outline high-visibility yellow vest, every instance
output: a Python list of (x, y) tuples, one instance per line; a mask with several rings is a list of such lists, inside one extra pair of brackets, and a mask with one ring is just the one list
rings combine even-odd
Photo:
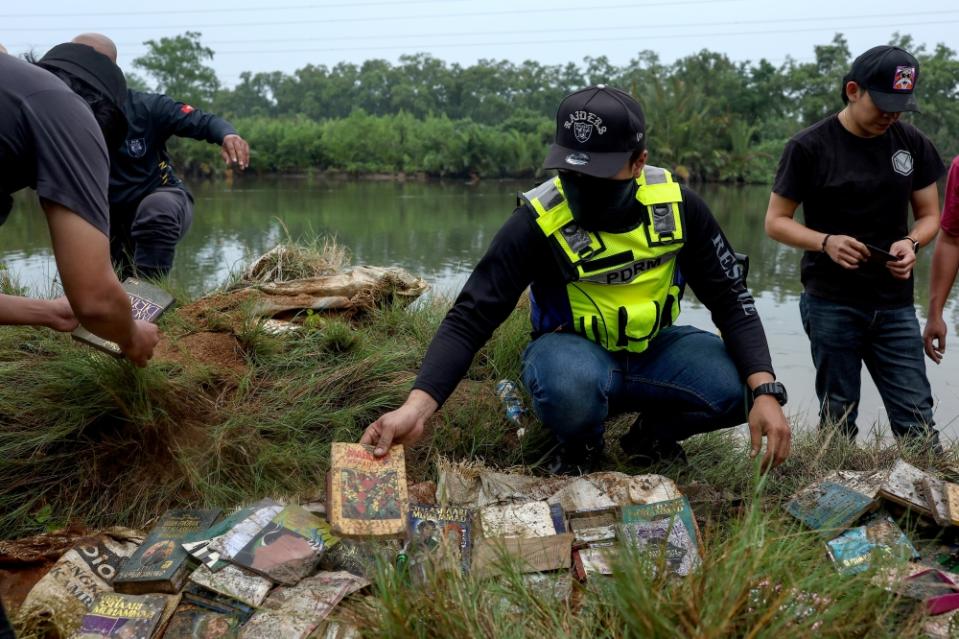
[(575, 223), (558, 176), (521, 195), (533, 210), (539, 227), (574, 269), (576, 274), (566, 287), (573, 323), (572, 329), (610, 351), (643, 352), (661, 329), (672, 324), (679, 315), (681, 290), (677, 283), (676, 258), (685, 241), (680, 186), (664, 168), (646, 166), (637, 181), (636, 199), (646, 208), (646, 219), (632, 230), (621, 233), (588, 232)]

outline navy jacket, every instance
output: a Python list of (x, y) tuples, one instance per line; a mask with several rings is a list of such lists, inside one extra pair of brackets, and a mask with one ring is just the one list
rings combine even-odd
[(176, 187), (187, 190), (175, 173), (166, 148), (166, 142), (172, 136), (186, 137), (221, 145), (225, 136), (237, 133), (232, 125), (220, 117), (203, 112), (185, 103), (176, 101), (164, 95), (129, 90), (124, 110), (129, 123), (127, 137), (120, 149), (112, 151), (109, 196), (111, 208), (135, 208), (143, 198), (162, 186)]

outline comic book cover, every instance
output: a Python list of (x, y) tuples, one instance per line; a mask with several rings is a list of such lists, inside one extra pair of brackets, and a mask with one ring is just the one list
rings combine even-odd
[(170, 604), (170, 597), (156, 594), (144, 595), (129, 595), (107, 592), (102, 592), (97, 597), (90, 611), (84, 618), (75, 639), (100, 639), (106, 637), (120, 639), (150, 639), (155, 636), (166, 609)]
[(249, 517), (255, 510), (254, 505), (246, 508), (241, 508), (217, 522), (204, 531), (191, 536), (192, 541), (181, 543), (183, 547), (189, 554), (215, 572), (229, 564), (220, 558), (220, 553), (210, 548), (211, 541), (216, 538), (227, 533), (242, 521)]
[(215, 612), (190, 603), (181, 603), (176, 610), (166, 630), (163, 635), (163, 639), (234, 639), (238, 638), (241, 621), (237, 616)]
[(852, 528), (827, 543), (829, 554), (836, 564), (840, 574), (847, 575), (860, 573), (869, 569), (871, 561), (874, 557), (890, 556), (914, 559), (919, 558), (919, 554), (913, 545), (891, 517), (885, 516), (875, 516), (863, 526)]
[(635, 548), (649, 553), (655, 562), (664, 557), (668, 568), (673, 572), (684, 577), (701, 564), (701, 544), (699, 531), (691, 508), (685, 496), (674, 499), (646, 504), (634, 504), (623, 506), (621, 518), (626, 542)]
[(446, 547), (455, 548), (464, 575), (469, 571), (472, 546), (472, 514), (469, 509), (451, 506), (446, 507), (411, 504), (409, 518), (410, 551), (415, 556), (420, 553), (431, 553)]
[(318, 563), (320, 554), (328, 545), (336, 541), (327, 523), (298, 505), (288, 505), (278, 513), (237, 553), (231, 558), (231, 562), (265, 576), (280, 584), (294, 585), (311, 573)]
[[(165, 291), (155, 286), (134, 278), (128, 278), (121, 284), (130, 299), (132, 312), (134, 319), (147, 321), (155, 323), (163, 312), (167, 310), (174, 302), (174, 298)], [(119, 346), (113, 342), (101, 338), (79, 325), (72, 333), (72, 337), (76, 340), (87, 344), (104, 352), (118, 357), (122, 355)]]
[(392, 447), (384, 457), (374, 457), (373, 446), (336, 442), (332, 444), (329, 485), (330, 505), (328, 514), (334, 535), (344, 536), (381, 537), (400, 537), (406, 534), (408, 501), (404, 451), (401, 445)]
[(130, 594), (153, 592), (175, 594), (180, 590), (188, 575), (189, 567), (189, 556), (180, 543), (190, 535), (209, 527), (219, 514), (220, 510), (171, 510), (164, 514), (135, 553), (123, 563), (114, 581), (114, 589), (118, 592)]

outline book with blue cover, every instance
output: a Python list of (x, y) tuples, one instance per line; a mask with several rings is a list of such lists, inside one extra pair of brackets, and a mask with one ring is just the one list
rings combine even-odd
[(472, 547), (472, 512), (466, 508), (451, 506), (435, 506), (410, 504), (409, 520), (410, 548), (415, 553), (431, 553), (443, 550), (445, 544), (458, 555), (457, 559), (464, 574), (469, 573)]
[(918, 559), (920, 554), (892, 518), (887, 515), (882, 515), (873, 518), (863, 526), (852, 528), (827, 543), (829, 554), (836, 564), (840, 574), (850, 575), (868, 571), (874, 558), (883, 557), (905, 559)]
[(875, 498), (833, 481), (824, 480), (805, 488), (792, 497), (785, 507), (788, 513), (824, 537), (831, 538), (853, 525), (864, 515), (878, 507), (878, 502)]

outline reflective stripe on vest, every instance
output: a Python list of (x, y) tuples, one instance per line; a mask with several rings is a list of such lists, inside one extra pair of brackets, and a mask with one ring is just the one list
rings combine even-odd
[(680, 288), (676, 285), (676, 256), (684, 243), (681, 190), (668, 171), (660, 168), (647, 166), (637, 181), (636, 199), (646, 207), (646, 220), (632, 230), (622, 233), (588, 232), (575, 224), (558, 178), (546, 182), (523, 194), (523, 198), (535, 212), (537, 225), (576, 270), (576, 278), (565, 287), (573, 319), (572, 329), (609, 350), (644, 351), (653, 337), (664, 327), (672, 324), (679, 315)]

